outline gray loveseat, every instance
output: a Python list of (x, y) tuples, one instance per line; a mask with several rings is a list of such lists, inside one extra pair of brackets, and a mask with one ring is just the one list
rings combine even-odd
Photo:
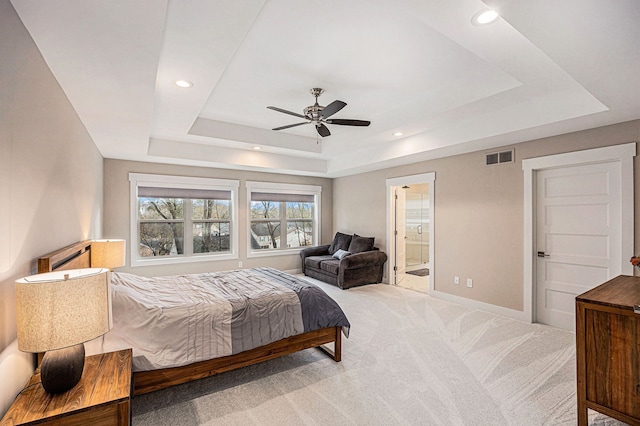
[(302, 261), (302, 270), (305, 275), (337, 286), (343, 289), (366, 284), (382, 282), (384, 264), (388, 256), (374, 247), (374, 238), (345, 234), (337, 232), (331, 245), (325, 245), (310, 247), (302, 250), (300, 254)]

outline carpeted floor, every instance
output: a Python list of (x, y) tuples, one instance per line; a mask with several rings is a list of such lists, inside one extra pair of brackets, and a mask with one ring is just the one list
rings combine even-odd
[[(254, 366), (133, 398), (133, 425), (348, 425), (576, 425), (576, 415), (574, 334), (539, 324), (528, 324), (432, 298), (425, 294), (383, 284), (360, 287), (345, 291), (314, 280), (341, 305), (352, 324), (350, 339), (343, 339), (343, 361), (337, 364), (315, 348)], [(620, 424), (591, 412), (589, 424), (606, 425)]]

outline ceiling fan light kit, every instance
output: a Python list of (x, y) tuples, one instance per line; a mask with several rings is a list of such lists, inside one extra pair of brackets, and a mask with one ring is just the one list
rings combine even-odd
[(325, 124), (330, 124), (350, 126), (369, 126), (371, 121), (348, 119), (328, 119), (347, 105), (344, 101), (336, 100), (326, 106), (322, 106), (318, 104), (318, 97), (325, 91), (321, 88), (313, 88), (309, 91), (315, 98), (315, 104), (303, 109), (303, 114), (300, 114), (273, 106), (268, 106), (266, 108), (279, 112), (291, 115), (307, 120), (308, 121), (278, 127), (271, 129), (277, 131), (312, 123), (314, 124), (319, 135), (323, 137), (330, 136), (331, 133)]

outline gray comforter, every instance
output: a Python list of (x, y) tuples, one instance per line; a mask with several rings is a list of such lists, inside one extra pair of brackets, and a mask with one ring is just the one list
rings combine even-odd
[(115, 350), (127, 347), (133, 347), (135, 371), (172, 367), (242, 352), (295, 335), (325, 327), (340, 326), (347, 337), (350, 325), (340, 306), (320, 288), (292, 275), (270, 268), (255, 268), (221, 272), (148, 278), (125, 273), (114, 273), (112, 277), (113, 329), (104, 338), (102, 350)]

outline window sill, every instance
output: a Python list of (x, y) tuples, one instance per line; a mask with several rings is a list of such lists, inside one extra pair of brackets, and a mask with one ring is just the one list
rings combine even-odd
[(131, 266), (136, 267), (173, 264), (179, 264), (192, 263), (207, 262), (238, 259), (237, 253), (226, 253), (228, 254), (212, 255), (207, 255), (183, 257), (156, 257), (141, 259), (131, 259)]
[(247, 258), (255, 258), (266, 257), (277, 256), (294, 255), (298, 255), (302, 249), (312, 246), (308, 246), (306, 247), (302, 247), (284, 250), (272, 250), (256, 251), (252, 251), (248, 253)]

